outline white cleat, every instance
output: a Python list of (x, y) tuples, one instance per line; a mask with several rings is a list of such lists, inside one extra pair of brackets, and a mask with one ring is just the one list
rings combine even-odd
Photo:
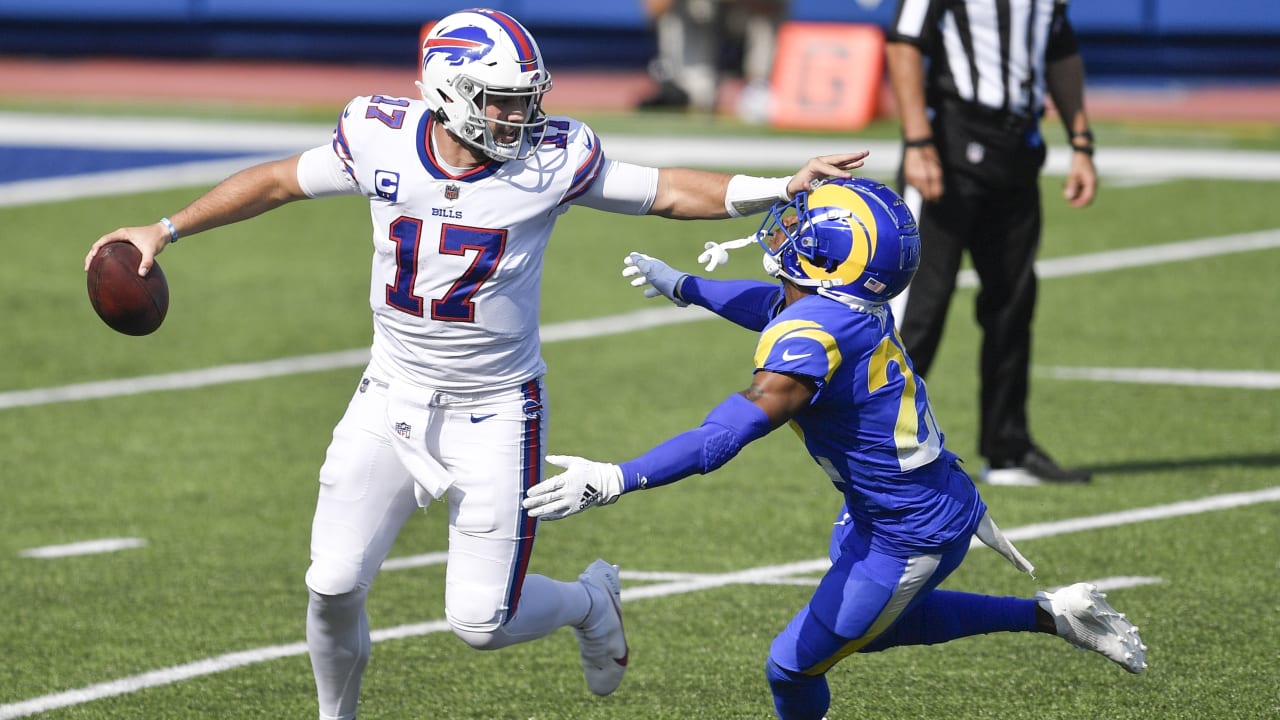
[(620, 584), (617, 567), (597, 558), (578, 578), (587, 589), (592, 601), (592, 608), (582, 626), (573, 628), (580, 645), (581, 660), (588, 688), (596, 695), (608, 695), (618, 688), (627, 669), (629, 654), (621, 613)]
[(1143, 643), (1136, 626), (1110, 605), (1095, 585), (1088, 583), (1076, 583), (1053, 592), (1037, 591), (1036, 598), (1042, 607), (1053, 616), (1057, 634), (1079, 649), (1094, 650), (1132, 673), (1140, 673), (1147, 668), (1145, 653), (1147, 646)]

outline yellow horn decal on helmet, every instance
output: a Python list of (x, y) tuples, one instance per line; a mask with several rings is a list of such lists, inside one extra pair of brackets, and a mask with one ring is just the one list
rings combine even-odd
[(813, 280), (836, 280), (840, 284), (852, 283), (860, 276), (876, 252), (877, 242), (877, 227), (873, 211), (861, 194), (847, 187), (833, 183), (822, 185), (810, 193), (807, 206), (812, 211), (817, 208), (836, 207), (848, 210), (853, 214), (848, 220), (851, 232), (851, 247), (848, 257), (841, 261), (833, 272), (828, 272), (810, 262), (802, 256), (797, 257), (800, 268)]

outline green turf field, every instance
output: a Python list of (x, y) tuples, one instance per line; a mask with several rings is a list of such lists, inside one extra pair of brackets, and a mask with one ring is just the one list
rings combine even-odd
[[(181, 389), (72, 401), (29, 391), (356, 350), (368, 346), (368, 214), (359, 198), (303, 203), (180, 243), (159, 257), (171, 285), (172, 309), (160, 332), (140, 339), (114, 334), (97, 319), (85, 298), (81, 259), (93, 239), (116, 226), (150, 221), (183, 206), (201, 187), (0, 208), (6, 258), (0, 265), (0, 449), (4, 502), (0, 504), (0, 718), (193, 718), (314, 718), (313, 683), (303, 643), (308, 536), (319, 467), (330, 433), (360, 375), (356, 365)], [(1280, 716), (1280, 394), (1280, 207), (1280, 181), (1183, 180), (1105, 183), (1093, 209), (1070, 211), (1056, 194), (1060, 179), (1046, 176), (1045, 261), (1140, 249), (1138, 265), (1101, 271), (1088, 264), (1042, 281), (1036, 326), (1033, 432), (1061, 462), (1095, 469), (1091, 486), (983, 489), (994, 516), (1039, 569), (1033, 582), (987, 549), (976, 549), (945, 588), (1018, 595), (1083, 579), (1118, 585), (1109, 598), (1138, 623), (1149, 646), (1150, 671), (1137, 677), (1047, 635), (1002, 635), (852, 657), (831, 671), (832, 718), (1272, 718)], [(767, 718), (773, 715), (762, 668), (770, 640), (812, 592), (839, 497), (788, 431), (757, 442), (720, 471), (541, 528), (532, 571), (569, 579), (598, 556), (622, 566), (632, 666), (621, 689), (606, 699), (585, 690), (571, 632), (495, 653), (476, 653), (444, 630), (442, 564), (383, 570), (368, 604), (376, 642), (363, 694), (362, 720), (417, 718), (602, 719)], [(754, 335), (707, 319), (625, 332), (628, 312), (661, 308), (618, 277), (624, 253), (639, 248), (690, 271), (704, 240), (741, 237), (755, 228), (752, 220), (695, 223), (609, 216), (578, 208), (561, 221), (547, 261), (542, 314), (549, 334), (568, 321), (597, 319), (621, 333), (546, 343), (552, 451), (620, 461), (701, 420), (708, 408), (748, 384)], [(976, 337), (971, 289), (961, 289), (929, 389), (948, 444), (976, 467)], [(1211, 127), (1159, 129), (1154, 143), (1136, 126), (1103, 127), (1098, 136), (1135, 144), (1280, 149), (1276, 133)], [(1077, 368), (1231, 372), (1222, 385), (1064, 379)], [(445, 550), (445, 516), (435, 508), (406, 526), (392, 558), (425, 556)], [(45, 559), (23, 551), (103, 538), (139, 538), (145, 545), (109, 553)], [(1166, 245), (1226, 237), (1196, 259), (1168, 260)], [(726, 268), (731, 275), (756, 276), (757, 255), (745, 250)], [(1260, 249), (1226, 252), (1227, 240), (1248, 234), (1272, 241)], [(641, 132), (638, 120), (601, 118), (596, 129)], [(698, 131), (665, 119), (650, 131)]]

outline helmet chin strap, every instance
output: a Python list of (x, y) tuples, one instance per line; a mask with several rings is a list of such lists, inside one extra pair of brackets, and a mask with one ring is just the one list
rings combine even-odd
[(766, 253), (762, 258), (762, 262), (765, 272), (771, 276), (788, 281), (798, 286), (816, 288), (816, 294), (840, 303), (856, 311), (870, 314), (883, 318), (885, 311), (885, 303), (872, 303), (844, 293), (831, 292), (825, 281), (799, 280), (791, 278), (784, 274), (781, 266), (774, 256)]
[(775, 257), (769, 253), (765, 253), (762, 257), (763, 270), (770, 276), (775, 277), (782, 277), (782, 267)]
[(882, 316), (885, 312), (885, 303), (877, 303), (869, 302), (848, 294), (832, 292), (824, 287), (819, 287), (816, 292), (822, 296), (840, 303), (854, 310), (879, 316)]

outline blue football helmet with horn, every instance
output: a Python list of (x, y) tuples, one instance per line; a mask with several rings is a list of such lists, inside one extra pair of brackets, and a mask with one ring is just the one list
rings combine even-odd
[(919, 265), (920, 240), (916, 222), (904, 200), (886, 185), (866, 178), (838, 178), (823, 182), (789, 202), (775, 204), (755, 236), (765, 250), (764, 268), (771, 274), (801, 286), (817, 288), (817, 293), (839, 300), (865, 304), (883, 304), (907, 288)]

